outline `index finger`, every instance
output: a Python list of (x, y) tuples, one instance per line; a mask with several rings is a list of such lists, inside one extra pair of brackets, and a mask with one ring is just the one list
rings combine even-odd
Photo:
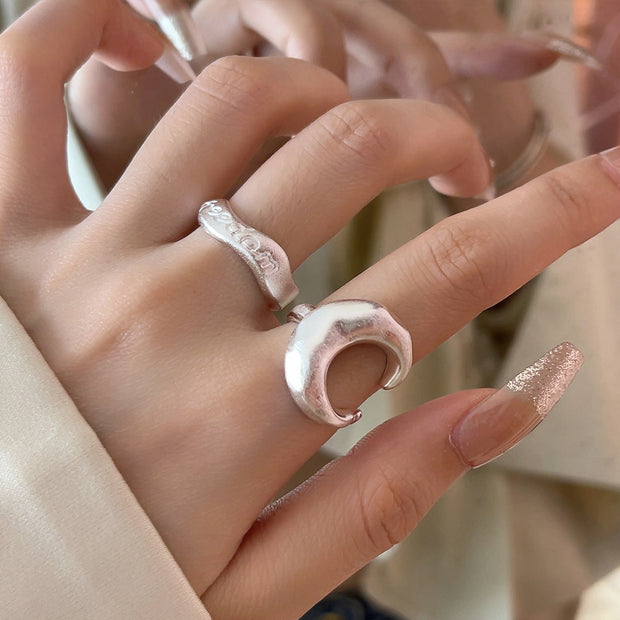
[(152, 64), (162, 55), (165, 49), (164, 41), (154, 28), (119, 0), (99, 0), (95, 3), (81, 0), (41, 0), (0, 36), (0, 105), (6, 118), (11, 121), (0, 125), (0, 132), (6, 163), (1, 170), (5, 185), (15, 185), (15, 179), (19, 178), (25, 161), (29, 163), (28, 183), (34, 175), (49, 181), (50, 188), (58, 185), (58, 179), (67, 179), (65, 148), (67, 127), (64, 100), (64, 85), (96, 49), (108, 65), (124, 70), (143, 68)]
[[(382, 304), (395, 313), (412, 334), (417, 361), (434, 349), (484, 310), (498, 303), (529, 281), (566, 252), (597, 234), (620, 218), (620, 148), (556, 169), (501, 197), (468, 211), (449, 217), (386, 257), (340, 289), (326, 301), (338, 299), (369, 299)], [(358, 387), (375, 385), (384, 370), (385, 358), (381, 355), (368, 356), (363, 365), (354, 348), (342, 353), (334, 362), (334, 394), (331, 399), (343, 408), (354, 407), (368, 394)], [(352, 366), (358, 369), (354, 382), (350, 379)]]

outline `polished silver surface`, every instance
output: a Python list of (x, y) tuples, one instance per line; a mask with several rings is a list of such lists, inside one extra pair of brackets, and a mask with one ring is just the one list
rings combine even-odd
[(201, 226), (209, 235), (231, 247), (246, 263), (252, 271), (272, 310), (279, 310), (288, 304), (298, 295), (299, 291), (293, 280), (289, 262), (286, 253), (277, 243), (267, 236), (239, 220), (232, 210), (228, 200), (220, 199), (204, 203), (200, 208), (198, 219)]
[(331, 406), (326, 390), (327, 372), (332, 361), (342, 350), (359, 343), (376, 344), (384, 350), (387, 356), (387, 361), (381, 384), (384, 389), (394, 388), (406, 378), (412, 365), (413, 359), (412, 341), (409, 332), (382, 306), (374, 302), (362, 300), (348, 300), (329, 303), (315, 308), (309, 305), (296, 306), (289, 315), (288, 320), (298, 324), (290, 339), (285, 356), (285, 378), (291, 394), (297, 405), (307, 416), (316, 421), (338, 427), (343, 427), (360, 420), (361, 410), (338, 412)]

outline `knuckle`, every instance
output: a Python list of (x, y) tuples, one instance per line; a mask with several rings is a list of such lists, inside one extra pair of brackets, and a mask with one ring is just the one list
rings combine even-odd
[(335, 143), (337, 148), (346, 151), (360, 161), (368, 165), (374, 165), (380, 160), (393, 152), (393, 139), (388, 129), (377, 117), (370, 106), (366, 105), (362, 102), (353, 102), (341, 105), (334, 108), (320, 119), (320, 126), (329, 142)]
[(196, 88), (210, 101), (214, 100), (225, 105), (225, 109), (229, 109), (237, 113), (248, 114), (255, 114), (260, 107), (273, 98), (273, 80), (263, 79), (263, 72), (257, 70), (256, 59), (234, 56), (219, 58), (207, 68), (192, 85), (191, 88)]
[(434, 495), (431, 489), (419, 482), (403, 479), (402, 473), (389, 471), (379, 468), (375, 472), (373, 478), (362, 482), (359, 494), (360, 528), (356, 547), (365, 562), (370, 560), (403, 540), (413, 529), (434, 503)]
[(556, 221), (560, 231), (564, 233), (570, 243), (574, 243), (580, 238), (579, 233), (583, 231), (584, 225), (592, 220), (593, 208), (591, 202), (580, 187), (563, 171), (555, 170), (540, 177), (534, 181), (537, 185), (545, 203), (553, 210), (557, 212)]
[(506, 269), (501, 263), (503, 253), (497, 247), (497, 238), (482, 230), (471, 226), (457, 225), (453, 221), (435, 227), (422, 247), (422, 255), (410, 269), (421, 269), (433, 286), (438, 286), (445, 291), (447, 296), (465, 302), (469, 305), (473, 302), (484, 303), (494, 297), (497, 282)]

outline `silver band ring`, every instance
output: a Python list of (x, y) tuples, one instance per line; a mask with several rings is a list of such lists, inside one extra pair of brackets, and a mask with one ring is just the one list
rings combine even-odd
[(371, 343), (379, 346), (387, 353), (387, 362), (381, 384), (384, 389), (391, 389), (402, 383), (410, 371), (413, 361), (413, 353), (411, 335), (384, 307), (377, 303), (363, 300), (348, 300), (328, 303), (316, 308), (309, 305), (296, 306), (289, 314), (288, 321), (298, 323), (289, 341), (285, 356), (285, 378), (290, 392), (296, 404), (310, 419), (337, 427), (343, 427), (360, 420), (361, 410), (338, 412), (332, 406), (327, 396), (326, 383), (328, 367), (339, 352), (357, 343)]
[(270, 309), (279, 310), (286, 306), (298, 295), (299, 291), (293, 280), (289, 261), (284, 249), (269, 237), (242, 222), (234, 213), (228, 200), (219, 199), (206, 202), (200, 208), (198, 218), (199, 224), (209, 235), (231, 247), (251, 269), (261, 290), (268, 301)]

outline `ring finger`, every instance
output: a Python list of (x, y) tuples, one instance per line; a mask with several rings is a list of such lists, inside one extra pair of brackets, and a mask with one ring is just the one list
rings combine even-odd
[[(456, 195), (473, 195), (484, 189), (491, 179), (485, 157), (473, 130), (461, 117), (444, 107), (426, 102), (406, 100), (351, 101), (329, 111), (280, 149), (231, 198), (236, 213), (242, 220), (276, 240), (286, 251), (293, 269), (340, 230), (361, 208), (387, 187), (412, 180), (434, 177), (434, 185)], [(258, 308), (252, 301), (266, 307), (249, 271), (240, 269), (234, 260), (227, 269), (237, 287), (231, 287), (231, 303), (237, 311), (244, 308), (252, 315)], [(190, 268), (202, 274), (214, 246), (199, 228), (179, 244), (179, 258), (186, 273)]]
[[(177, 240), (195, 227), (197, 208), (207, 197), (225, 195), (266, 139), (294, 134), (321, 114), (347, 98), (346, 86), (328, 71), (303, 62), (289, 59), (261, 59), (230, 57), (218, 60), (202, 73), (156, 127), (99, 210), (84, 222), (96, 236), (100, 220), (105, 220), (109, 229), (117, 231), (116, 240), (124, 245), (149, 245)], [(166, 168), (152, 163), (162, 161), (162, 153), (166, 153)], [(130, 239), (126, 231), (133, 231)]]

